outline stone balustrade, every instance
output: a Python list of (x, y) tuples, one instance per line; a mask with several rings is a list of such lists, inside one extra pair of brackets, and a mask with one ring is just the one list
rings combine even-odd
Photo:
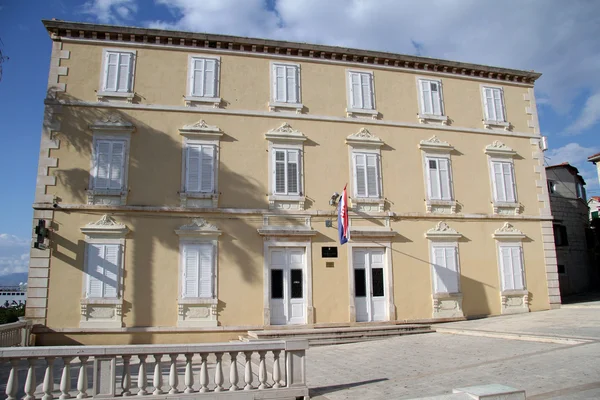
[(0, 325), (0, 347), (28, 346), (30, 342), (31, 331), (32, 325), (31, 321), (20, 321), (18, 322)]
[[(110, 398), (134, 396), (151, 396), (155, 398), (232, 396), (237, 399), (309, 398), (305, 377), (305, 357), (308, 344), (306, 340), (275, 341), (258, 341), (246, 343), (226, 343), (179, 345), (78, 346), (11, 348), (0, 349), (0, 364), (10, 369), (6, 387), (7, 400), (35, 400), (99, 398)], [(41, 386), (36, 385), (41, 380)]]

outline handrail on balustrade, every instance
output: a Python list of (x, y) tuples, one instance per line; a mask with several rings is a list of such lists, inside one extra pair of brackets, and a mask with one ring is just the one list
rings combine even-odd
[[(0, 347), (20, 346), (25, 347), (29, 346), (32, 326), (33, 326), (32, 321), (28, 320), (21, 321), (5, 324), (0, 325)], [(5, 343), (4, 339), (12, 332), (16, 333), (10, 342)]]

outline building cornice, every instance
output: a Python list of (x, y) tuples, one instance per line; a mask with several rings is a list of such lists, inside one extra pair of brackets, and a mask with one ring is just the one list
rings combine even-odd
[(41, 20), (53, 40), (60, 40), (64, 37), (96, 40), (102, 42), (124, 43), (129, 42), (162, 44), (178, 48), (194, 48), (225, 49), (242, 52), (287, 55), (299, 59), (322, 59), (352, 62), (360, 62), (367, 65), (382, 65), (421, 71), (432, 71), (486, 78), (503, 81), (533, 84), (542, 74), (536, 72), (503, 68), (424, 57), (341, 47), (224, 35), (108, 25), (83, 23), (55, 20)]

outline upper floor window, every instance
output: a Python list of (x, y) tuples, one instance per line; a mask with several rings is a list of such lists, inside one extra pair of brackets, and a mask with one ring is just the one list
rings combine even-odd
[(349, 102), (350, 108), (359, 109), (367, 109), (369, 110), (374, 109), (373, 82), (373, 72), (366, 72), (348, 71), (349, 89)]
[(295, 64), (271, 63), (272, 71), (272, 101), (278, 103), (300, 103), (300, 70), (299, 65)]
[(428, 198), (431, 200), (452, 200), (451, 185), (450, 162), (449, 158), (443, 157), (438, 157), (426, 156), (427, 177), (428, 191)]
[(558, 224), (554, 224), (553, 227), (555, 246), (568, 246), (568, 239), (566, 226)]
[(580, 198), (585, 200), (585, 190), (584, 186), (581, 182), (577, 182), (576, 185), (576, 190), (577, 198)]
[(506, 117), (506, 112), (503, 89), (500, 87), (481, 86), (484, 114), (484, 127), (489, 128), (502, 128), (506, 130), (510, 130), (510, 125)]
[(301, 195), (300, 184), (300, 150), (296, 149), (283, 149), (273, 148), (272, 154), (273, 170), (273, 193), (277, 195)]
[(516, 194), (514, 178), (513, 164), (512, 161), (491, 161), (492, 174), (494, 201), (499, 202), (516, 203)]
[(86, 298), (92, 298), (115, 299), (119, 297), (119, 281), (121, 274), (121, 244), (107, 244), (87, 243), (86, 273), (87, 278), (86, 289)]
[(185, 183), (185, 191), (193, 193), (214, 193), (215, 169), (215, 145), (197, 144), (191, 141), (186, 143)]
[(353, 152), (354, 170), (354, 197), (379, 198), (380, 196), (380, 185), (379, 162), (379, 155), (374, 153), (369, 153)]
[(556, 183), (554, 181), (550, 180), (547, 181), (548, 186), (548, 190), (550, 194), (551, 194), (555, 193), (556, 187)]
[(125, 140), (113, 139), (95, 139), (93, 162), (93, 189), (122, 190), (124, 186), (125, 164), (127, 144)]
[(219, 71), (220, 57), (199, 57), (190, 55), (188, 60), (188, 70), (187, 93), (185, 100), (188, 107), (197, 103), (207, 103), (217, 107), (221, 101), (219, 97)]
[(103, 62), (102, 89), (98, 96), (117, 97), (130, 97), (128, 95), (133, 93), (133, 88), (135, 64), (135, 51), (105, 49), (103, 52)]
[(444, 115), (443, 106), (441, 81), (437, 80), (419, 79), (420, 102), (421, 106), (421, 114), (428, 115), (440, 116)]

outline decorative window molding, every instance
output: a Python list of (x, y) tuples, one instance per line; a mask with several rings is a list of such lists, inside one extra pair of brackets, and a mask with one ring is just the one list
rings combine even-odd
[(223, 135), (219, 127), (208, 125), (203, 119), (193, 124), (186, 125), (178, 130), (183, 138), (182, 149), (182, 177), (180, 195), (181, 207), (217, 208), (219, 199), (218, 180), (220, 153), (220, 139)]
[(422, 158), (425, 188), (426, 201), (425, 199), (426, 212), (430, 213), (453, 214), (457, 212), (457, 203), (454, 197), (452, 174), (452, 168), (450, 152), (455, 149), (447, 142), (441, 140), (434, 135), (430, 139), (420, 141), (419, 147), (422, 152)]
[(309, 237), (314, 236), (318, 233), (311, 227), (311, 220), (310, 216), (304, 218), (303, 224), (293, 224), (295, 225), (287, 224), (283, 225), (273, 224), (270, 218), (275, 216), (265, 215), (263, 218), (263, 226), (256, 231), (267, 240), (272, 237), (274, 238), (281, 237)]
[[(122, 283), (125, 258), (125, 237), (129, 231), (126, 225), (118, 223), (108, 215), (104, 215), (97, 221), (80, 228), (85, 235), (86, 249), (84, 257), (85, 280), (83, 278), (82, 297), (80, 304), (81, 317), (80, 322), (80, 328), (122, 328), (123, 282)], [(110, 280), (114, 281), (111, 285), (107, 285)]]
[(448, 125), (448, 118), (444, 111), (444, 104), (442, 86), (441, 80), (416, 77), (419, 105), (419, 111), (418, 118), (420, 123), (440, 123), (444, 125)]
[(461, 291), (460, 278), (461, 274), (458, 241), (463, 236), (441, 220), (435, 227), (430, 229), (425, 233), (425, 237), (429, 240), (429, 250), (431, 269), (433, 318), (461, 318), (465, 316), (462, 309), (462, 301), (463, 297)]
[(97, 97), (98, 101), (110, 102), (119, 101), (125, 101), (131, 103), (135, 95), (134, 90), (134, 84), (136, 57), (137, 51), (132, 49), (110, 48), (104, 48), (102, 55), (102, 66), (99, 86), (100, 90), (97, 91)]
[(351, 184), (351, 191), (352, 195), (350, 198), (351, 206), (355, 211), (368, 212), (384, 212), (385, 200), (383, 196), (381, 172), (381, 147), (385, 144), (380, 138), (370, 132), (365, 128), (361, 128), (358, 132), (348, 136), (345, 141), (349, 148)]
[(219, 107), (222, 100), (219, 96), (220, 88), (220, 57), (216, 56), (198, 56), (189, 54), (188, 59), (188, 74), (186, 90), (186, 95), (184, 98), (185, 105), (188, 107), (212, 105), (215, 109)]
[(301, 100), (301, 85), (300, 64), (294, 63), (270, 62), (270, 77), (271, 95), (269, 103), (269, 111), (293, 111), (300, 115), (304, 106)]
[(371, 71), (346, 69), (347, 100), (347, 107), (346, 111), (347, 117), (366, 117), (374, 119), (378, 118), (379, 114), (376, 109), (375, 98), (373, 72)]
[(175, 230), (180, 240), (178, 306), (178, 327), (213, 327), (218, 325), (218, 295), (217, 291), (218, 285), (218, 238), (222, 233), (216, 226), (201, 218), (195, 218), (190, 224), (184, 225)]
[(105, 116), (88, 127), (93, 134), (89, 184), (86, 192), (88, 205), (125, 205), (127, 201), (128, 189), (127, 183), (128, 179), (129, 155), (131, 133), (135, 132), (135, 126), (122, 118), (119, 114), (113, 113)]
[(509, 223), (505, 223), (502, 227), (498, 229), (493, 233), (493, 237), (496, 241), (500, 284), (501, 308), (501, 314), (509, 314), (529, 312), (529, 294), (526, 283), (522, 242), (527, 236), (518, 229)]
[(493, 213), (500, 215), (518, 215), (521, 211), (521, 207), (518, 200), (513, 158), (518, 154), (511, 148), (497, 140), (485, 147), (484, 152), (488, 157), (488, 165), (490, 177), (490, 186), (492, 197)]
[(481, 89), (483, 112), (483, 120), (484, 128), (489, 129), (493, 129), (498, 128), (506, 130), (510, 130), (511, 126), (506, 117), (506, 110), (504, 98), (503, 88), (499, 86), (480, 85)]
[[(269, 209), (303, 210), (305, 201), (303, 164), (304, 159), (303, 144), (308, 138), (302, 133), (292, 128), (288, 123), (284, 123), (280, 127), (270, 130), (265, 134), (265, 138), (268, 142), (269, 164), (268, 163), (269, 181)], [(277, 181), (276, 173), (283, 170), (283, 175), (279, 175), (283, 180)], [(291, 175), (296, 180), (295, 184), (288, 181)], [(293, 173), (292, 167), (296, 169), (296, 174)]]

